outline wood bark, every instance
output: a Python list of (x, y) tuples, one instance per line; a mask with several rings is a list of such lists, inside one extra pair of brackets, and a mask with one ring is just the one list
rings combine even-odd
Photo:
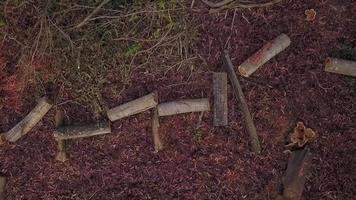
[(32, 111), (21, 121), (4, 135), (7, 140), (11, 142), (15, 142), (30, 131), (44, 116), (47, 112), (51, 109), (52, 105), (46, 98), (41, 98), (38, 103)]
[(223, 65), (228, 75), (232, 85), (235, 91), (237, 98), (239, 102), (239, 106), (244, 118), (246, 128), (249, 134), (251, 143), (252, 150), (256, 153), (260, 153), (261, 151), (260, 143), (258, 137), (256, 129), (245, 99), (242, 89), (235, 72), (227, 50), (225, 50), (222, 55)]
[(158, 105), (158, 112), (159, 116), (167, 116), (185, 113), (194, 112), (199, 112), (208, 111), (210, 110), (210, 106), (209, 99), (207, 98), (203, 98), (199, 99), (191, 99), (181, 100), (163, 103)]
[(111, 133), (111, 129), (110, 124), (109, 122), (98, 122), (96, 123), (84, 125), (67, 126), (61, 127), (59, 128), (54, 131), (54, 135), (57, 140), (61, 140), (72, 139), (80, 138), (89, 137), (106, 134)]
[(345, 60), (336, 58), (328, 58), (326, 61), (325, 67), (325, 71), (328, 72), (346, 75), (356, 77), (356, 61)]
[(111, 121), (115, 121), (119, 119), (143, 112), (148, 110), (157, 106), (158, 102), (158, 98), (156, 92), (154, 92), (147, 95), (129, 102), (116, 107), (111, 109), (107, 111), (107, 115), (110, 120)]
[(0, 176), (0, 200), (5, 200), (5, 191), (6, 181), (6, 177)]
[(163, 145), (160, 138), (159, 129), (160, 124), (159, 123), (159, 119), (158, 110), (159, 109), (155, 108), (153, 109), (152, 110), (152, 134), (154, 146), (155, 152), (157, 152), (163, 149)]
[(243, 76), (248, 77), (252, 74), (261, 66), (267, 62), (286, 48), (291, 44), (291, 40), (286, 34), (282, 34), (273, 40), (268, 42), (259, 50), (255, 53), (238, 67), (239, 73)]
[[(67, 156), (65, 146), (65, 140), (61, 139), (56, 139), (57, 143), (57, 146), (58, 150), (57, 154), (55, 158), (58, 161), (65, 162), (67, 160)], [(55, 119), (55, 124), (56, 128), (63, 126), (64, 122), (64, 114), (62, 110), (56, 110)]]
[(304, 189), (304, 185), (306, 181), (306, 175), (310, 173), (311, 163), (311, 153), (310, 153), (308, 148), (304, 148), (306, 149), (300, 149), (293, 151), (292, 152), (288, 162), (287, 170), (282, 182), (283, 186), (283, 191), (281, 196), (279, 197), (280, 199), (297, 200), (301, 199), (302, 194)]
[(227, 74), (224, 72), (218, 72), (220, 73), (215, 73), (213, 74), (213, 78), (214, 108), (214, 117), (213, 122), (214, 126), (226, 126), (228, 123), (228, 119), (227, 90)]

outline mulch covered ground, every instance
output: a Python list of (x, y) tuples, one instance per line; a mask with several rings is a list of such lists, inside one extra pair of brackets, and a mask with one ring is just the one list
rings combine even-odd
[[(303, 199), (353, 199), (355, 194), (355, 158), (356, 108), (355, 85), (350, 85), (354, 79), (324, 72), (323, 67), (326, 56), (341, 55), (345, 46), (356, 49), (356, 2), (351, 0), (299, 1), (288, 0), (267, 9), (233, 10), (210, 16), (206, 7), (197, 0), (190, 15), (200, 33), (196, 52), (200, 55), (202, 67), (196, 73), (170, 71), (166, 74), (137, 70), (132, 73), (132, 85), (118, 98), (110, 94), (110, 85), (105, 86), (103, 97), (110, 106), (115, 106), (148, 93), (155, 89), (160, 93), (160, 102), (191, 97), (212, 97), (212, 72), (222, 70), (219, 60), (220, 52), (227, 45), (233, 63), (237, 66), (266, 42), (284, 32), (293, 40), (291, 46), (266, 64), (248, 79), (240, 78), (250, 110), (253, 114), (263, 150), (259, 156), (251, 153), (247, 135), (231, 89), (229, 89), (229, 127), (215, 129), (212, 125), (212, 113), (204, 113), (201, 122), (197, 113), (161, 118), (161, 129), (165, 150), (155, 155), (151, 139), (149, 113), (143, 113), (112, 123), (113, 134), (103, 136), (69, 141), (67, 151), (71, 159), (64, 163), (55, 162), (56, 143), (52, 135), (54, 110), (50, 111), (38, 126), (15, 144), (6, 144), (0, 147), (0, 172), (8, 177), (6, 195), (8, 199), (274, 199), (286, 166), (288, 155), (283, 153), (287, 135), (297, 121), (302, 121), (318, 133), (318, 139), (310, 146), (313, 157), (311, 174), (308, 178)], [(68, 103), (61, 106), (66, 112), (66, 123), (74, 123), (92, 120), (90, 112), (75, 104)], [(34, 99), (28, 99), (23, 113), (10, 113), (1, 109), (1, 131), (6, 131), (18, 122), (35, 104)], [(316, 19), (310, 22), (306, 21), (304, 11), (311, 8), (317, 12)], [(347, 53), (348, 59), (356, 59), (356, 53)]]

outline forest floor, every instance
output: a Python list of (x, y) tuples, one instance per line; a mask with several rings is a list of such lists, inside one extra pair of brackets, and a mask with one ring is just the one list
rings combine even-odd
[[(312, 169), (306, 183), (303, 200), (340, 200), (353, 199), (356, 194), (355, 170), (356, 134), (356, 78), (323, 72), (325, 59), (330, 56), (356, 60), (356, 2), (351, 0), (298, 1), (286, 0), (267, 8), (240, 9), (228, 9), (215, 14), (209, 14), (208, 7), (200, 1), (158, 1), (133, 1), (117, 1), (107, 4), (82, 27), (75, 27), (97, 6), (99, 1), (60, 1), (2, 1), (0, 16), (0, 35), (2, 39), (0, 51), (0, 132), (6, 132), (24, 117), (33, 107), (39, 97), (46, 95), (55, 103), (54, 107), (34, 129), (15, 143), (5, 143), (0, 146), (0, 173), (8, 178), (5, 192), (7, 199), (228, 199), (275, 199), (288, 159), (288, 154), (283, 153), (288, 135), (299, 120), (318, 133), (318, 139), (311, 144)], [(160, 118), (160, 131), (164, 144), (164, 151), (154, 153), (150, 129), (150, 116), (148, 112), (129, 117), (112, 123), (112, 133), (102, 136), (67, 141), (68, 161), (62, 163), (55, 160), (57, 145), (53, 137), (55, 109), (64, 110), (66, 124), (86, 123), (105, 118), (105, 110), (149, 93), (154, 90), (158, 91), (160, 102), (188, 98), (212, 97), (212, 72), (221, 71), (220, 52), (228, 47), (233, 64), (237, 66), (266, 43), (282, 33), (288, 34), (292, 42), (288, 48), (264, 65), (249, 78), (239, 77), (262, 144), (262, 152), (259, 156), (251, 152), (248, 138), (232, 89), (228, 89), (229, 125), (223, 128), (212, 127), (212, 112), (205, 112), (200, 120), (199, 112)], [(306, 9), (315, 9), (317, 18), (307, 22), (305, 14)]]

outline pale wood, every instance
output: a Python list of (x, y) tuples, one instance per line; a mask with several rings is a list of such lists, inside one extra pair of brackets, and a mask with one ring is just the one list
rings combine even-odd
[(6, 181), (6, 177), (0, 176), (0, 200), (5, 200), (5, 191)]
[(153, 108), (155, 109), (152, 109), (152, 134), (154, 146), (155, 152), (158, 152), (163, 149), (163, 145), (160, 138), (159, 129), (160, 126), (159, 121), (158, 109), (157, 108)]
[(163, 103), (158, 105), (158, 112), (159, 116), (167, 116), (185, 113), (194, 112), (210, 111), (210, 106), (209, 99), (207, 98), (202, 98), (200, 99), (191, 99), (181, 100)]
[(334, 73), (356, 77), (356, 61), (346, 60), (335, 58), (328, 58), (326, 61), (325, 67), (325, 71), (328, 72)]
[(229, 77), (231, 83), (235, 91), (237, 98), (239, 102), (239, 106), (244, 118), (246, 128), (249, 134), (251, 143), (252, 149), (255, 153), (260, 153), (261, 151), (260, 143), (258, 137), (256, 129), (245, 99), (242, 89), (235, 72), (227, 50), (225, 50), (222, 55), (223, 65), (223, 66)]
[(250, 57), (237, 68), (242, 76), (248, 77), (252, 74), (260, 67), (289, 46), (291, 42), (290, 38), (285, 34), (282, 34), (273, 40), (268, 42), (259, 50)]
[(129, 102), (116, 107), (111, 109), (107, 111), (107, 115), (110, 120), (111, 121), (115, 121), (122, 118), (137, 114), (148, 110), (157, 106), (158, 102), (158, 98), (156, 92), (154, 92), (147, 95)]
[(38, 102), (34, 109), (21, 121), (14, 127), (12, 129), (5, 133), (5, 135), (4, 135), (7, 140), (11, 142), (15, 142), (30, 131), (44, 116), (47, 112), (51, 109), (52, 105), (46, 98), (41, 98)]
[(218, 72), (213, 74), (213, 83), (214, 103), (214, 117), (213, 122), (214, 126), (226, 126), (228, 123), (228, 109), (227, 100), (228, 102), (227, 93), (227, 74), (224, 72)]
[[(65, 140), (61, 139), (56, 139), (57, 143), (57, 145), (58, 151), (56, 155), (55, 160), (62, 162), (65, 162), (67, 159), (67, 157), (65, 145)], [(57, 109), (56, 111), (55, 118), (55, 124), (56, 128), (63, 126), (64, 122), (64, 114), (62, 110)]]
[(111, 133), (111, 127), (109, 122), (97, 122), (91, 124), (81, 125), (67, 126), (61, 127), (55, 130), (54, 133), (54, 137), (59, 140), (73, 139), (80, 138), (90, 137), (100, 135)]

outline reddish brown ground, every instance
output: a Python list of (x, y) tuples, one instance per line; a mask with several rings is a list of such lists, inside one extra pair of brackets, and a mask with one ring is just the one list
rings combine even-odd
[[(56, 144), (52, 136), (54, 111), (52, 110), (36, 128), (16, 143), (0, 146), (0, 172), (8, 177), (6, 188), (7, 199), (274, 199), (280, 181), (286, 166), (288, 155), (283, 154), (285, 139), (289, 129), (296, 121), (301, 120), (319, 134), (319, 138), (311, 147), (313, 155), (312, 173), (308, 178), (303, 198), (308, 200), (331, 199), (354, 199), (355, 191), (355, 169), (356, 97), (344, 76), (323, 72), (323, 64), (326, 57), (341, 49), (343, 44), (356, 46), (356, 3), (351, 0), (299, 1), (290, 0), (269, 9), (245, 10), (227, 13), (216, 16), (208, 15), (205, 8), (197, 2), (196, 7), (204, 10), (192, 12), (193, 18), (198, 27), (201, 40), (196, 50), (206, 62), (201, 70), (193, 74), (180, 72), (176, 73), (171, 72), (166, 75), (135, 71), (132, 75), (133, 84), (120, 98), (110, 95), (108, 84), (102, 94), (111, 107), (145, 94), (155, 89), (159, 91), (161, 101), (165, 101), (190, 97), (212, 97), (211, 72), (221, 68), (218, 57), (228, 38), (230, 37), (230, 54), (233, 62), (236, 66), (257, 50), (268, 40), (272, 39), (281, 33), (285, 33), (291, 37), (292, 43), (290, 47), (266, 64), (248, 79), (241, 78), (241, 83), (254, 118), (263, 148), (261, 156), (251, 153), (248, 142), (248, 137), (242, 125), (242, 120), (231, 90), (229, 90), (229, 126), (225, 128), (212, 128), (212, 114), (205, 112), (200, 129), (196, 130), (199, 114), (190, 114), (162, 118), (161, 123), (161, 131), (165, 144), (165, 150), (154, 155), (149, 128), (150, 124), (148, 112), (113, 123), (113, 134), (92, 138), (69, 141), (67, 150), (70, 157), (69, 162), (59, 163), (53, 159), (56, 152)], [(19, 114), (5, 108), (1, 110), (0, 131), (6, 131), (25, 115), (35, 103), (33, 99), (25, 98), (25, 108)], [(67, 122), (89, 121), (91, 114), (76, 104), (66, 104), (62, 106), (67, 112)], [(318, 14), (314, 22), (305, 21), (304, 10), (314, 8)]]

